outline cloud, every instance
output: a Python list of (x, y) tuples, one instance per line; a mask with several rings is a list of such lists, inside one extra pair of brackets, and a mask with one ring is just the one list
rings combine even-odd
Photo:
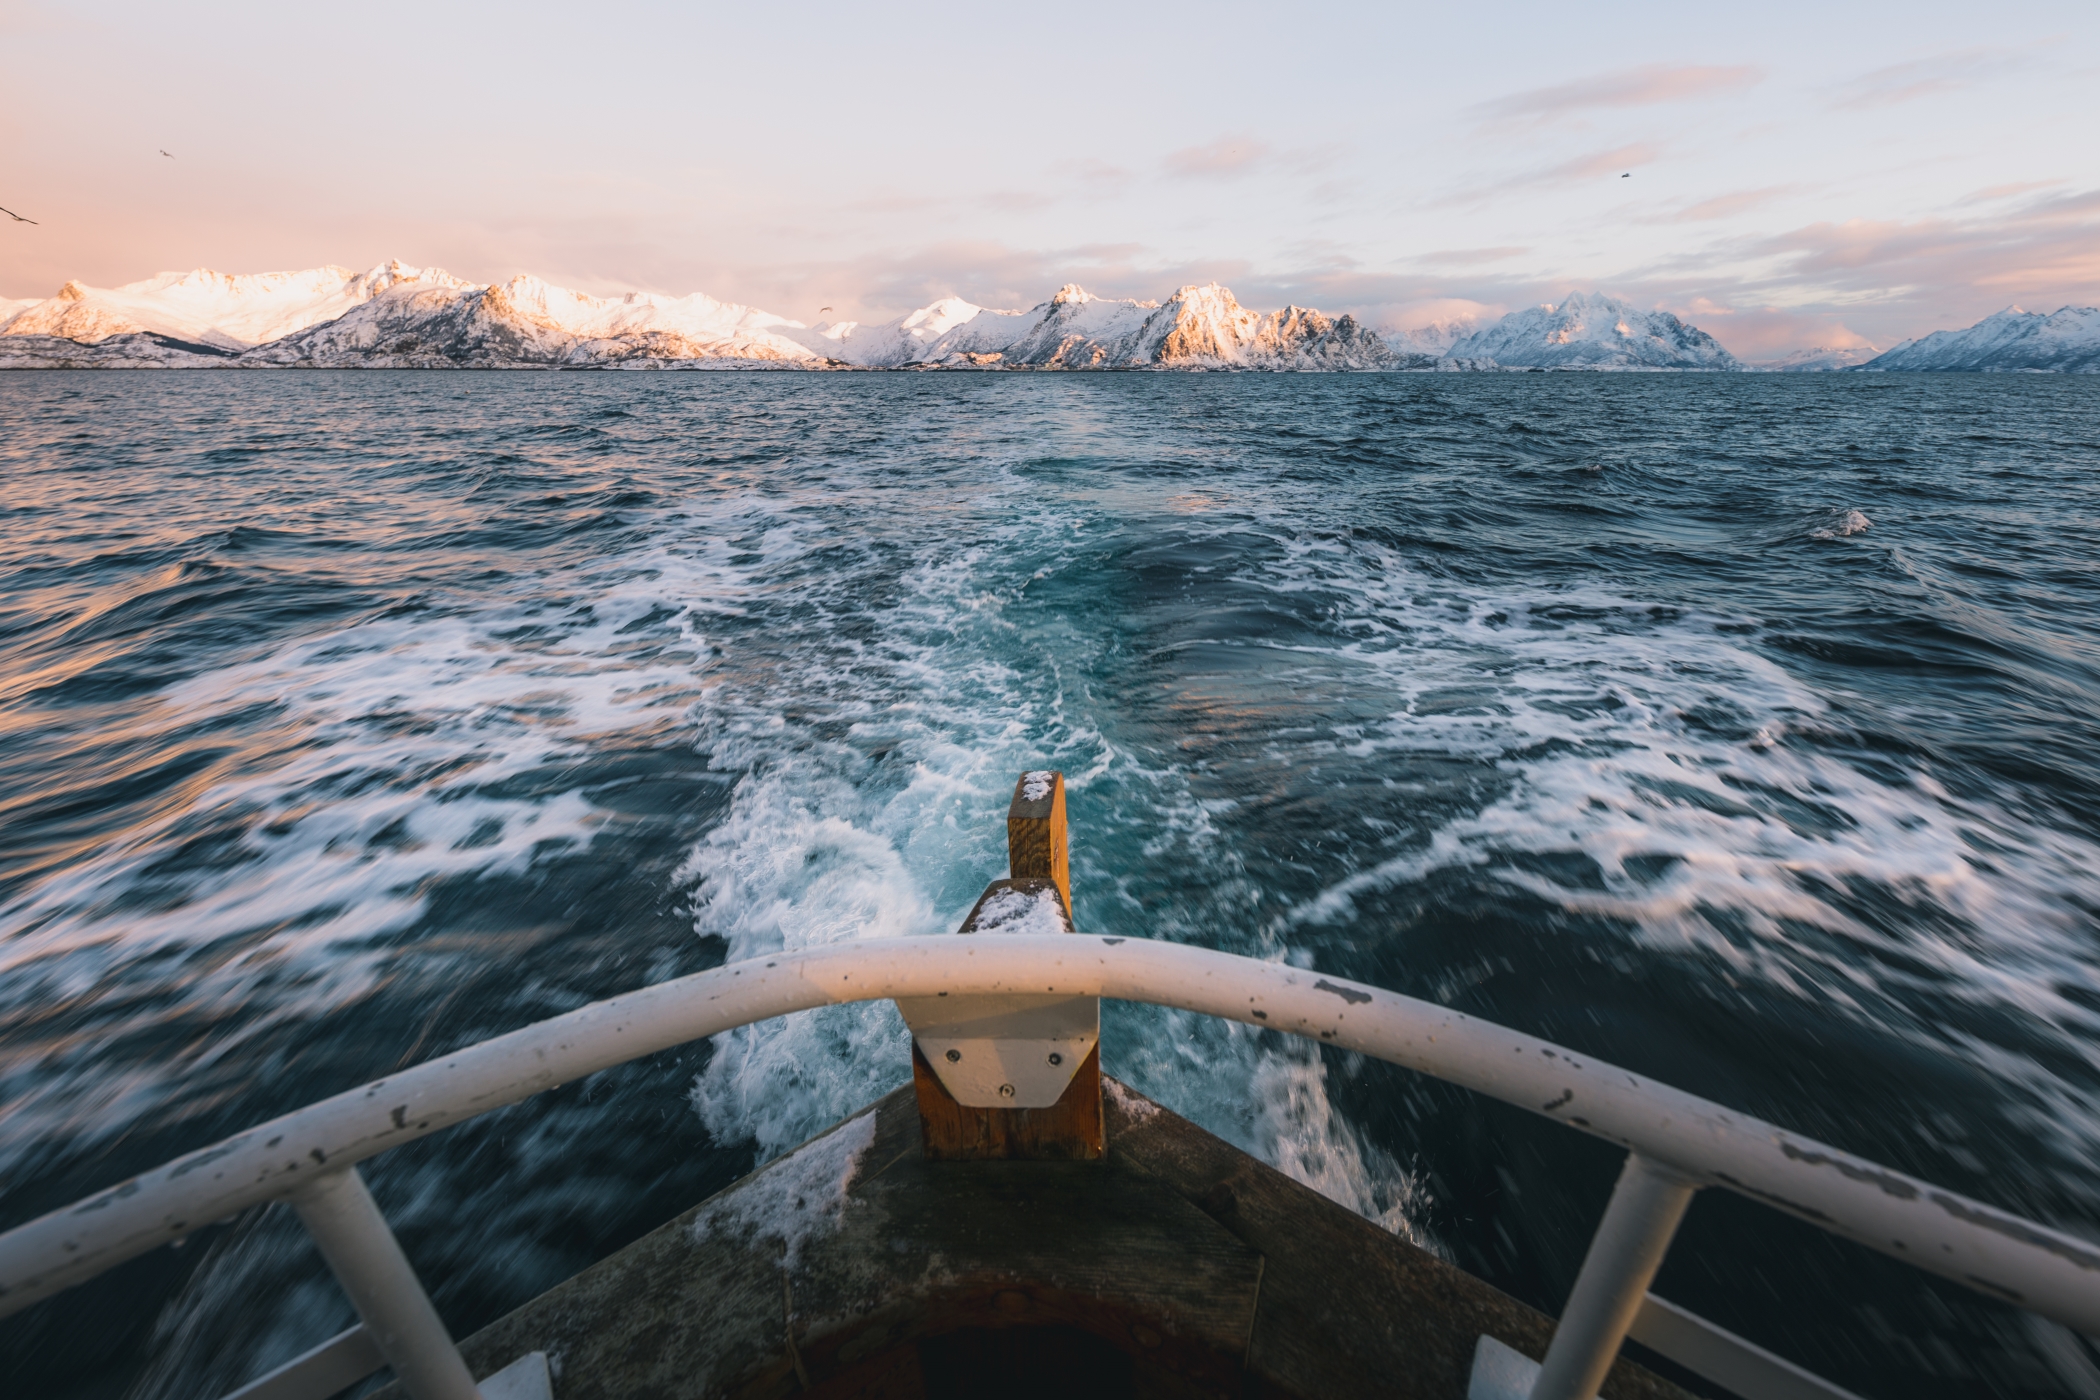
[(1122, 192), (1134, 178), (1134, 173), (1126, 168), (1096, 159), (1061, 160), (1051, 167), (1053, 174), (1063, 177), (1090, 194), (1098, 196), (1112, 195)]
[(846, 202), (841, 207), (855, 213), (924, 215), (946, 207), (952, 202), (947, 196), (908, 191), (876, 194)]
[(1479, 204), (1507, 192), (1531, 187), (1561, 185), (1614, 178), (1659, 158), (1663, 150), (1660, 145), (1643, 142), (1624, 145), (1513, 174), (1492, 183), (1463, 190), (1436, 200), (1428, 207), (1437, 208)]
[(1998, 50), (1970, 49), (1876, 69), (1844, 85), (1830, 105), (1842, 109), (1868, 109), (1890, 106), (1965, 89), (1986, 78), (2025, 65), (2025, 56)]
[(1509, 184), (1565, 183), (1621, 174), (1633, 168), (1651, 163), (1660, 156), (1662, 148), (1654, 143), (1633, 143), (1546, 167), (1513, 179)]
[(1651, 221), (1678, 223), (1722, 220), (1760, 206), (1801, 187), (1794, 185), (1778, 185), (1716, 196)]
[(1497, 188), (1577, 182), (1620, 175), (1659, 158), (1663, 149), (1654, 143), (1632, 143), (1525, 172), (1504, 182)]
[(1956, 206), (1965, 206), (1993, 202), (2038, 190), (2057, 187), (2068, 182), (2060, 179), (1994, 185), (1978, 190), (1955, 201)]
[(1466, 266), (1505, 260), (1532, 251), (1528, 246), (1500, 246), (1484, 248), (1443, 250), (1417, 255), (1410, 260), (1421, 263)]
[(1201, 146), (1186, 147), (1168, 154), (1161, 164), (1168, 174), (1183, 178), (1235, 178), (1253, 173), (1269, 155), (1269, 146), (1250, 135), (1228, 135)]
[(1001, 212), (1014, 213), (1030, 212), (1050, 207), (1056, 203), (1053, 198), (1038, 191), (1022, 190), (993, 190), (983, 196), (983, 203), (988, 207)]
[[(1684, 251), (1661, 263), (1614, 280), (1624, 290), (1682, 305), (1707, 297), (1713, 306), (1745, 308), (1722, 339), (1731, 350), (1775, 353), (1792, 348), (1850, 343), (1844, 335), (1856, 335), (1884, 346), (1937, 329), (1966, 326), (2014, 302), (2049, 312), (2064, 304), (2100, 305), (2100, 188), (2043, 197), (1964, 218), (1822, 221), (1767, 235), (1731, 237)], [(1758, 325), (1757, 339), (1739, 347), (1737, 325)]]
[(1765, 240), (1764, 249), (1787, 260), (1792, 276), (1849, 291), (1895, 290), (1925, 286), (2011, 289), (2029, 293), (2055, 289), (2089, 297), (2100, 290), (2100, 189), (2032, 201), (2001, 216), (1981, 219), (1856, 220), (1811, 224)]
[(1380, 329), (1389, 332), (1429, 327), (1439, 323), (1460, 325), (1490, 323), (1510, 309), (1507, 305), (1485, 303), (1465, 298), (1440, 297), (1407, 301), (1364, 308), (1361, 317)]
[(1717, 336), (1732, 353), (1753, 364), (1778, 359), (1793, 351), (1812, 348), (1879, 350), (1894, 342), (1873, 340), (1850, 328), (1841, 312), (1801, 312), (1769, 307), (1732, 308), (1696, 299), (1670, 307), (1675, 315)]
[(1473, 106), (1472, 111), (1492, 121), (1542, 120), (1590, 108), (1627, 108), (1718, 96), (1752, 86), (1764, 78), (1761, 69), (1745, 66), (1647, 66), (1520, 92)]

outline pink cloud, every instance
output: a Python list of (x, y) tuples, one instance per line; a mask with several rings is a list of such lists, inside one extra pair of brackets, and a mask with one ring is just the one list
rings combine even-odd
[(1205, 145), (1182, 148), (1167, 155), (1162, 163), (1167, 173), (1184, 178), (1232, 178), (1252, 173), (1269, 154), (1268, 146), (1251, 135), (1223, 136)]
[(1840, 108), (1863, 109), (1894, 105), (1964, 89), (1986, 78), (2023, 65), (2024, 56), (1996, 50), (1971, 49), (1881, 68), (1867, 73), (1845, 85), (1832, 105)]
[(1528, 246), (1501, 246), (1488, 248), (1443, 250), (1416, 255), (1412, 260), (1420, 263), (1465, 266), (1506, 260), (1531, 251)]
[(1725, 219), (1763, 205), (1801, 187), (1793, 185), (1782, 185), (1735, 192), (1713, 197), (1687, 207), (1664, 217), (1663, 222), (1699, 222)]
[(1642, 142), (1629, 144), (1517, 173), (1495, 183), (1461, 192), (1437, 201), (1440, 206), (1478, 203), (1506, 191), (1533, 186), (1565, 184), (1614, 177), (1659, 159), (1663, 149), (1659, 144)]
[(1993, 202), (2038, 190), (2059, 187), (2067, 182), (2061, 179), (2020, 182), (1996, 185), (1977, 190), (1954, 202), (1958, 205), (1970, 205)]
[(2023, 293), (2092, 297), (2100, 293), (2100, 189), (2031, 201), (1999, 216), (1979, 219), (1860, 220), (1812, 224), (1766, 239), (1762, 250), (1790, 258), (1792, 279), (1817, 281), (1851, 291), (1917, 287), (2009, 288)]
[(1492, 120), (1543, 119), (1587, 108), (1625, 108), (1712, 97), (1747, 88), (1762, 80), (1762, 70), (1746, 66), (1647, 66), (1520, 92), (1477, 105), (1472, 110)]

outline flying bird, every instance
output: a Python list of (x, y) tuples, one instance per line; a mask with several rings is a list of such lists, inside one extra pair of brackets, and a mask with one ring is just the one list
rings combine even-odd
[(170, 153), (162, 149), (158, 152), (165, 157), (173, 159), (172, 153)]
[(1631, 171), (1626, 173), (1622, 174), (1621, 178), (1630, 178)]
[(820, 309), (819, 314), (832, 311), (834, 308), (827, 306)]
[(37, 225), (38, 221), (30, 220), (3, 208), (0, 208), (0, 213), (5, 213), (15, 221), (29, 223), (33, 225)]

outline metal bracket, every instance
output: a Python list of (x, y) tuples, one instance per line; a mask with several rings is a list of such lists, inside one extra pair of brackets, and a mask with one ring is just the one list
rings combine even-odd
[[(1046, 1108), (1056, 1104), (1099, 1039), (1099, 997), (1046, 993), (899, 998), (897, 1002), (927, 1064), (959, 1105), (980, 1108)], [(1056, 883), (1044, 878), (1000, 880), (988, 886), (959, 933), (974, 934), (1074, 932)]]

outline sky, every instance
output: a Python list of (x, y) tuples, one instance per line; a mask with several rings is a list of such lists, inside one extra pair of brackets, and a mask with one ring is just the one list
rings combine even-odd
[(2018, 304), (2035, 311), (2100, 301), (2100, 4), (2082, 3), (1546, 4), (981, 4), (445, 3), (314, 6), (0, 0), (0, 205), (36, 223), (0, 219), (0, 297), (48, 297), (69, 278), (104, 287), (190, 267), (242, 273), (400, 260), (490, 282), (524, 271), (590, 293), (702, 291), (802, 320), (886, 319), (945, 295), (1019, 309), (1074, 281), (1099, 295), (1163, 298), (1183, 283), (1220, 280), (1257, 311), (1297, 302), (1394, 330), (1601, 291), (1680, 314), (1750, 359), (1816, 345), (1887, 345)]

